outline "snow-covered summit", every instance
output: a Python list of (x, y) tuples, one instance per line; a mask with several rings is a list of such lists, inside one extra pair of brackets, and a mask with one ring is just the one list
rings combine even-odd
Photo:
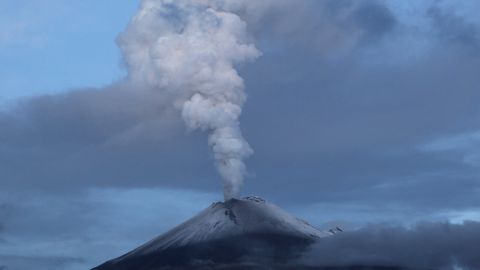
[(195, 216), (164, 234), (139, 247), (126, 255), (143, 255), (154, 252), (173, 247), (181, 247), (191, 244), (244, 234), (263, 233), (275, 233), (315, 240), (322, 237), (332, 235), (332, 233), (318, 230), (305, 221), (294, 217), (285, 211), (259, 197), (253, 196), (249, 196), (241, 199), (231, 199), (225, 202), (216, 202)]
[(332, 235), (336, 232), (328, 231), (320, 231), (306, 222), (295, 217), (271, 203), (259, 197), (250, 196), (239, 199), (231, 199), (227, 201), (214, 203), (192, 218), (141, 246), (122, 256), (96, 268), (101, 270), (148, 269), (152, 265), (158, 266), (183, 263), (193, 260), (197, 260), (221, 262), (231, 262), (247, 256), (251, 258), (258, 256), (263, 258), (266, 253), (278, 260), (290, 255), (293, 251), (297, 252), (320, 238)]

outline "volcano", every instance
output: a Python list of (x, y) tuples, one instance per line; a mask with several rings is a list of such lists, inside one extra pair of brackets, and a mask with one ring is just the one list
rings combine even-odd
[(92, 270), (139, 270), (174, 269), (211, 269), (220, 265), (260, 265), (287, 264), (297, 258), (313, 243), (323, 237), (330, 236), (341, 230), (320, 231), (306, 222), (291, 215), (273, 204), (258, 197), (247, 197), (240, 199), (233, 199), (223, 202), (216, 202), (189, 220), (126, 254), (103, 264)]

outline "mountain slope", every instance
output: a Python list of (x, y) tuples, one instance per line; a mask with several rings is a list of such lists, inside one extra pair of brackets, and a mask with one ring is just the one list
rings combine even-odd
[(258, 197), (248, 197), (241, 199), (232, 199), (226, 202), (217, 202), (182, 224), (126, 254), (93, 269), (96, 270), (143, 270), (160, 269), (167, 266), (179, 266), (211, 264), (236, 263), (240, 262), (259, 263), (286, 261), (295, 257), (317, 239), (328, 236), (334, 233), (320, 231), (304, 221), (296, 218), (272, 204)]

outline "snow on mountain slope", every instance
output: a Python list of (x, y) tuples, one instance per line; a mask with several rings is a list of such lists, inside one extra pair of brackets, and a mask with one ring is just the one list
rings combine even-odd
[(335, 234), (338, 230), (320, 231), (301, 219), (296, 218), (278, 207), (258, 197), (247, 197), (242, 199), (232, 199), (225, 202), (216, 202), (195, 216), (171, 230), (122, 256), (104, 263), (93, 270), (137, 270), (178, 269), (168, 267), (188, 267), (184, 269), (194, 269), (200, 265), (214, 263), (214, 265), (230, 264), (267, 262), (274, 263), (286, 262), (296, 258), (318, 239)]
[(150, 241), (118, 259), (125, 259), (131, 256), (145, 255), (150, 253), (172, 248), (186, 246), (191, 244), (246, 234), (259, 233), (267, 232), (314, 240), (323, 237), (331, 235), (333, 233), (320, 231), (301, 219), (296, 218), (278, 207), (258, 197), (251, 196), (240, 199), (232, 199), (226, 202), (218, 202), (214, 203), (194, 217), (164, 234)]

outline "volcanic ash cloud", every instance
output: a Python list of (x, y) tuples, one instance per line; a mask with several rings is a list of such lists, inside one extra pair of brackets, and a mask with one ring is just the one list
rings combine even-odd
[(143, 0), (138, 12), (125, 31), (119, 38), (119, 44), (122, 50), (131, 81), (152, 89), (160, 94), (160, 98), (169, 99), (180, 112), (185, 123), (190, 130), (200, 129), (209, 133), (208, 142), (213, 152), (218, 170), (224, 181), (224, 195), (226, 200), (237, 196), (246, 172), (243, 160), (254, 152), (242, 136), (239, 125), (239, 117), (246, 98), (243, 81), (235, 69), (235, 64), (253, 60), (261, 54), (248, 40), (245, 22), (236, 14), (227, 10), (228, 3), (221, 1), (201, 1), (179, 0), (175, 1), (159, 0)]

